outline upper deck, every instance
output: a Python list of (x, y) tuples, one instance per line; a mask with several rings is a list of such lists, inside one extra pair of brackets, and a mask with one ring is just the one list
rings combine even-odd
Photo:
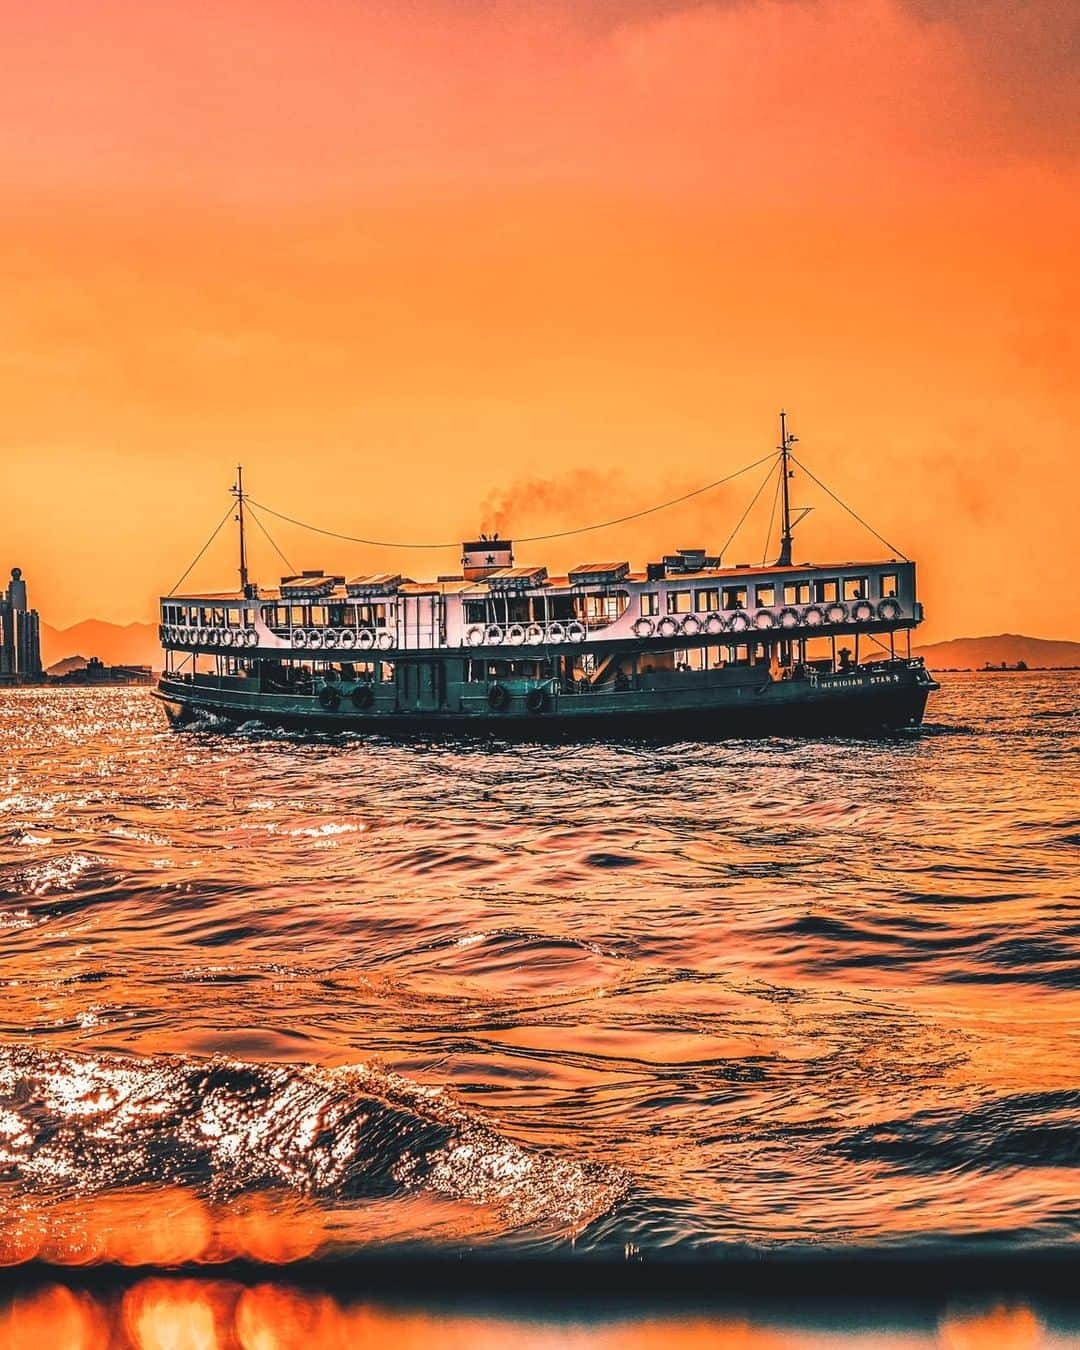
[(508, 540), (480, 555), (481, 544), (467, 545), (461, 574), (422, 582), (389, 572), (353, 578), (315, 571), (284, 578), (276, 589), (172, 595), (161, 600), (161, 645), (170, 650), (246, 649), (299, 657), (368, 650), (423, 653), (518, 647), (540, 649), (569, 643), (596, 647), (616, 643), (645, 646), (711, 642), (721, 645), (795, 637), (910, 628), (921, 622), (914, 563), (900, 560), (723, 566), (700, 550), (683, 550), (637, 572), (626, 562), (583, 563), (565, 575), (549, 576), (544, 566), (515, 566)]

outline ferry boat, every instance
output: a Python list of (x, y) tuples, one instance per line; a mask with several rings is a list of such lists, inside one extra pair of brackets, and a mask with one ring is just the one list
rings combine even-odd
[(268, 590), (248, 579), (242, 472), (234, 489), (240, 527), (240, 586), (235, 592), (171, 594), (160, 601), (160, 637), (166, 664), (155, 693), (176, 725), (208, 716), (306, 731), (652, 734), (687, 736), (866, 735), (919, 726), (935, 683), (921, 661), (910, 656), (910, 633), (923, 619), (914, 563), (904, 558), (823, 563), (795, 562), (789, 487), (792, 438), (782, 420), (779, 467), (782, 502), (779, 557), (772, 564), (730, 566), (703, 548), (681, 548), (637, 571), (622, 560), (584, 561), (561, 576), (516, 560), (512, 540), (483, 536), (463, 542), (459, 572), (425, 581), (390, 572), (352, 577), (314, 570), (286, 576)]

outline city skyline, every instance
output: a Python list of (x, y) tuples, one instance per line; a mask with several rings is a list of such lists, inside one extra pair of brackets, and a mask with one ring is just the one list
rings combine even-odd
[(0, 682), (40, 679), (42, 672), (39, 613), (29, 608), (27, 584), (20, 569), (17, 565), (11, 569), (10, 580), (0, 599)]

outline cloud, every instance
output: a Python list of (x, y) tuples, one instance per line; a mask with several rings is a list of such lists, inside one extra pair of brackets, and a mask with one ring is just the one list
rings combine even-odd
[(1075, 153), (1075, 134), (1080, 125), (1080, 101), (1076, 85), (1080, 74), (1080, 7), (1075, 0), (898, 0), (903, 10), (924, 24), (950, 31), (958, 37), (974, 72), (996, 106), (999, 131), (1004, 141), (1037, 146), (1045, 151)]

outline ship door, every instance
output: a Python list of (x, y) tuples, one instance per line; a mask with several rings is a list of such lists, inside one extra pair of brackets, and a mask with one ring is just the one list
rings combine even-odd
[(410, 594), (402, 597), (402, 620), (400, 636), (408, 647), (416, 649), (435, 648), (441, 645), (443, 635), (442, 631), (443, 613), (441, 596), (436, 593), (424, 594)]
[(440, 660), (399, 661), (397, 665), (397, 684), (398, 706), (402, 711), (414, 711), (425, 712), (437, 710), (445, 705), (446, 690), (445, 663)]

